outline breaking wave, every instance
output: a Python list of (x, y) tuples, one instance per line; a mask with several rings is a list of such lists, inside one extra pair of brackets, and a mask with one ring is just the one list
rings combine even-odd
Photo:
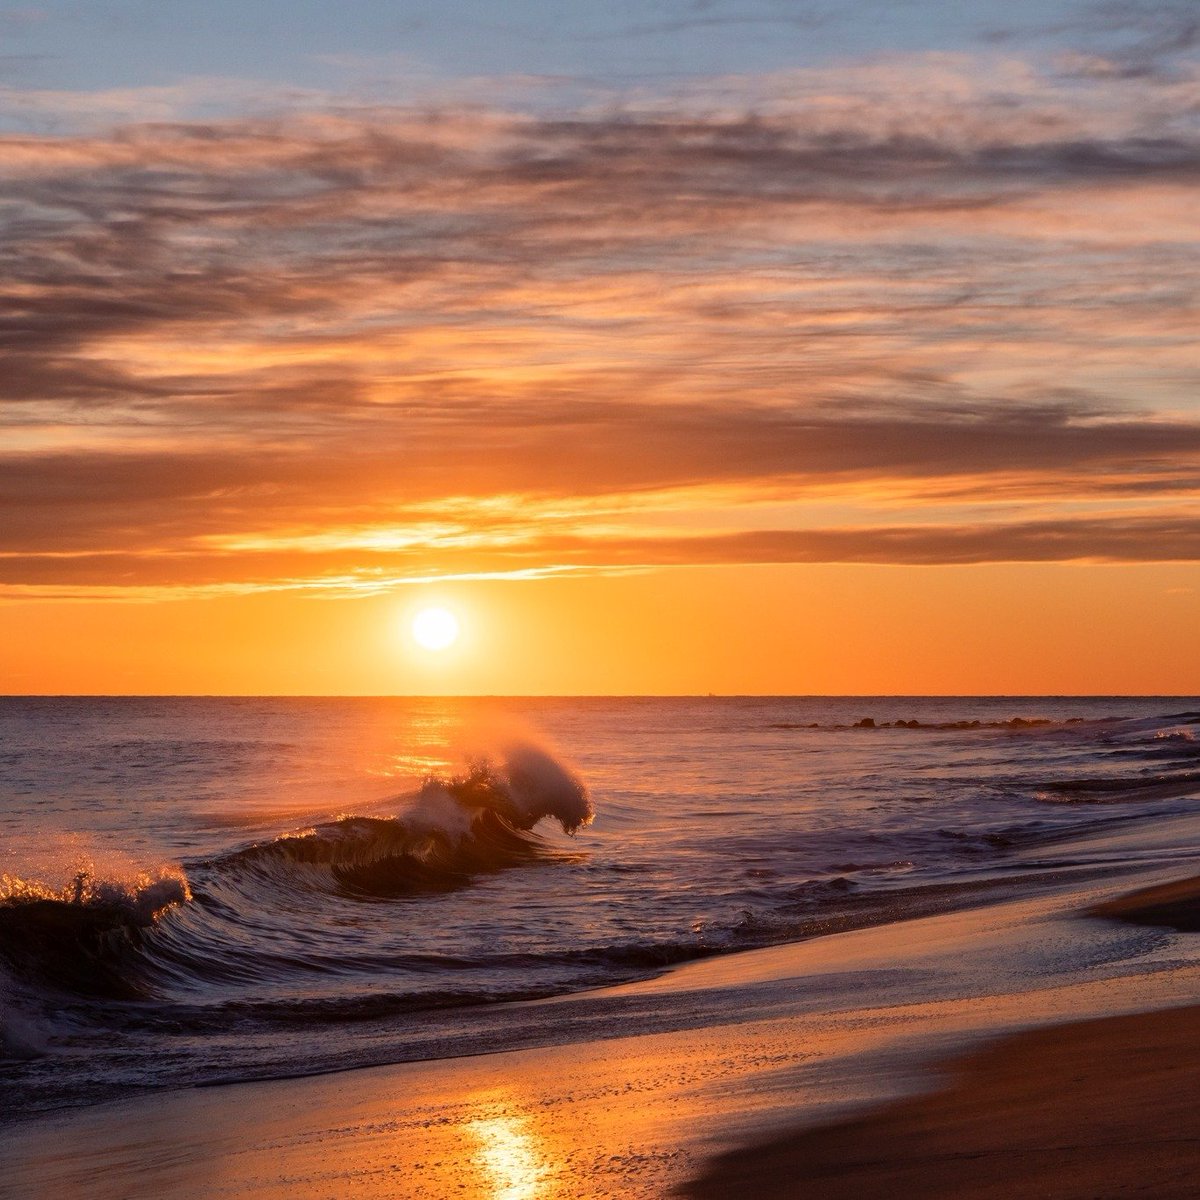
[(900, 718), (889, 721), (868, 716), (851, 723), (833, 724), (786, 722), (772, 722), (767, 728), (784, 730), (793, 729), (836, 730), (883, 729), (907, 729), (931, 732), (977, 732), (985, 730), (1017, 731), (1055, 727), (1068, 727), (1086, 723), (1084, 719), (1076, 717), (1058, 721), (1045, 718), (1019, 716), (1001, 720), (962, 719), (945, 721), (920, 720), (913, 718)]
[(1187, 771), (1137, 778), (1088, 778), (1056, 781), (1047, 783), (1036, 794), (1038, 799), (1048, 803), (1067, 804), (1111, 804), (1127, 802), (1163, 800), (1187, 797), (1200, 794), (1200, 772)]
[(5, 875), (0, 882), (0, 958), (18, 979), (82, 995), (128, 1000), (153, 996), (163, 984), (243, 977), (289, 968), (298, 971), (323, 969), (290, 947), (272, 946), (265, 913), (293, 914), (330, 893), (345, 899), (390, 899), (450, 891), (470, 885), (477, 876), (535, 862), (561, 860), (565, 855), (532, 831), (543, 818), (554, 819), (568, 835), (593, 820), (593, 805), (584, 784), (557, 760), (535, 746), (523, 745), (511, 749), (500, 764), (479, 758), (459, 777), (428, 780), (393, 817), (350, 816), (128, 881), (97, 879), (83, 871), (61, 889)]
[(142, 874), (132, 881), (100, 880), (81, 870), (67, 886), (56, 890), (40, 882), (23, 880), (6, 875), (0, 878), (0, 955), (17, 977), (75, 992), (132, 999), (141, 992), (122, 970), (123, 962), (141, 947), (146, 932), (163, 912), (192, 898), (187, 880), (179, 870), (165, 867), (155, 875)]
[(556, 819), (565, 833), (573, 833), (593, 819), (593, 806), (584, 784), (551, 756), (530, 745), (511, 750), (499, 768), (485, 758), (474, 761), (466, 774), (446, 780), (429, 778), (401, 815), (386, 818), (350, 816), (195, 864), (218, 875), (252, 875), (271, 878), (281, 885), (295, 882), (331, 886), (344, 893), (383, 898), (450, 890), (467, 885), (474, 876), (555, 855), (531, 830), (542, 818)]

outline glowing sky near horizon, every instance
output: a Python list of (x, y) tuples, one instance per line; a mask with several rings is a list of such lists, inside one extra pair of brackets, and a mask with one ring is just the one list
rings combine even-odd
[[(0, 614), (10, 635), (0, 668), (3, 691), (668, 691), (1194, 691), (1200, 514), (1197, 184), (1200, 180), (1200, 18), (1193, 2), (971, 4), (709, 0), (588, 6), (540, 3), (96, 3), (0, 4)], [(429, 588), (492, 617), (492, 633), (440, 674), (383, 651), (397, 611)], [(845, 614), (865, 648), (826, 663), (820, 630)], [(919, 592), (927, 622), (889, 623)], [(713, 630), (732, 630), (736, 659), (715, 652)], [(1026, 660), (1041, 638), (1072, 653)], [(1098, 672), (1089, 644), (1117, 657)]]

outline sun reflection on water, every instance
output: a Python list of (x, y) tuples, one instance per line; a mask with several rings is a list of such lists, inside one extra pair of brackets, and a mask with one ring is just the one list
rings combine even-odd
[(476, 1160), (486, 1176), (489, 1187), (489, 1200), (536, 1200), (549, 1194), (542, 1187), (551, 1172), (551, 1164), (539, 1151), (539, 1143), (525, 1117), (503, 1114), (471, 1120), (465, 1127), (478, 1143)]

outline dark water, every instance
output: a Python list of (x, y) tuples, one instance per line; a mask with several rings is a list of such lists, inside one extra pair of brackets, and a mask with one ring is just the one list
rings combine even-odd
[(1085, 858), (1029, 857), (1028, 848), (1111, 823), (1148, 822), (1193, 806), (1200, 793), (1200, 701), (1186, 698), (887, 698), (455, 700), (371, 699), (72, 699), (0, 699), (0, 1114), (12, 1116), (144, 1088), (319, 1071), (342, 1066), (458, 1053), (500, 1002), (570, 992), (653, 973), (669, 964), (992, 899), (1095, 867)]

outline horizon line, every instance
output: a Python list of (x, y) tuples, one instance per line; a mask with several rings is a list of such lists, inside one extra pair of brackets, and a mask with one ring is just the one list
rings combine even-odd
[(1200, 700), (1200, 693), (1118, 692), (1084, 693), (1032, 693), (1010, 692), (948, 693), (933, 692), (853, 693), (748, 693), (680, 692), (611, 693), (255, 693), (248, 692), (142, 693), (79, 692), (75, 693), (0, 693), (0, 700), (95, 699), (99, 700), (144, 699), (174, 700), (185, 699), (308, 700), (360, 699), (381, 700), (630, 700), (675, 699), (850, 700), (867, 699), (1019, 699), (1042, 700), (1141, 699)]

